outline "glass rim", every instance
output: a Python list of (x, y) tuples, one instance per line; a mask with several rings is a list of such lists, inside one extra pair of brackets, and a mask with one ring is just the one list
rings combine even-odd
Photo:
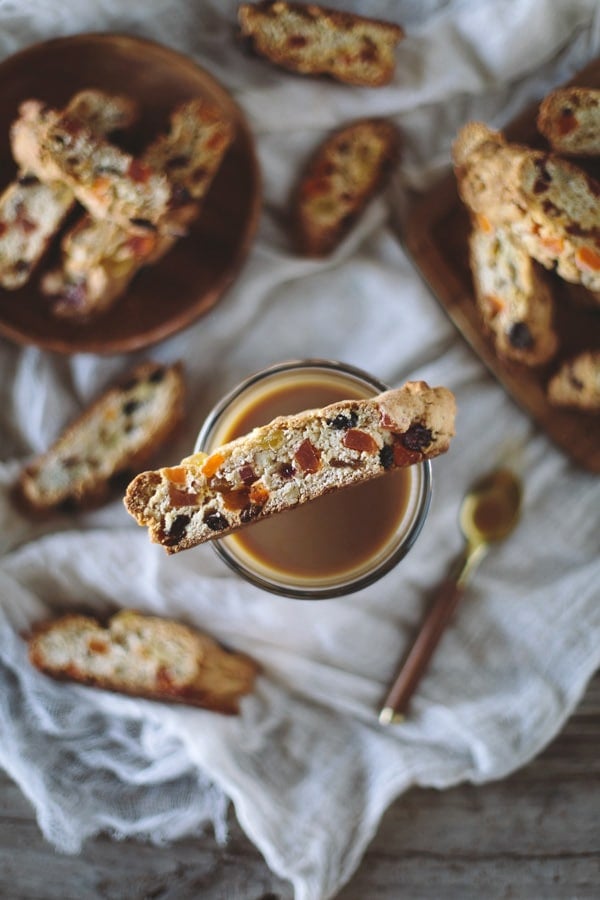
[[(210, 541), (214, 550), (230, 569), (255, 586), (274, 594), (292, 599), (330, 599), (354, 593), (376, 582), (395, 567), (407, 554), (414, 544), (423, 527), (430, 508), (432, 493), (432, 469), (430, 460), (424, 460), (409, 467), (420, 471), (419, 491), (415, 504), (415, 511), (407, 529), (397, 544), (390, 540), (391, 551), (370, 569), (345, 578), (340, 576), (340, 582), (327, 585), (289, 585), (252, 570), (233, 554), (225, 542), (231, 535)], [(373, 388), (379, 393), (389, 390), (389, 386), (363, 369), (337, 360), (319, 358), (289, 359), (269, 366), (251, 374), (223, 396), (213, 407), (205, 419), (195, 442), (194, 453), (204, 450), (210, 436), (231, 404), (255, 385), (273, 376), (295, 370), (326, 370), (335, 374), (348, 375)]]

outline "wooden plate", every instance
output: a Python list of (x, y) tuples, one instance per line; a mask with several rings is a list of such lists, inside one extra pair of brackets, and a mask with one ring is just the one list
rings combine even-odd
[(114, 308), (86, 323), (71, 323), (52, 315), (48, 301), (39, 291), (39, 276), (49, 262), (42, 262), (27, 285), (17, 291), (0, 290), (0, 332), (19, 343), (29, 343), (62, 353), (80, 352), (111, 353), (137, 350), (158, 341), (183, 328), (213, 307), (237, 274), (249, 250), (259, 218), (261, 197), (260, 178), (252, 134), (238, 106), (215, 79), (191, 60), (155, 42), (123, 35), (85, 34), (43, 42), (22, 51), (0, 64), (0, 190), (13, 179), (16, 169), (10, 150), (8, 132), (22, 100), (35, 97), (61, 108), (76, 91), (90, 86), (128, 95), (140, 104), (140, 120), (120, 143), (133, 152), (139, 152), (158, 133), (166, 128), (170, 112), (178, 102), (199, 96), (215, 102), (236, 126), (236, 135), (208, 192), (200, 215), (189, 232), (159, 263), (140, 272)]
[[(498, 358), (491, 341), (484, 329), (475, 304), (473, 286), (468, 260), (469, 217), (458, 195), (455, 177), (452, 172), (416, 201), (411, 211), (403, 238), (423, 276), (456, 326), (484, 362), (513, 397), (536, 421), (548, 435), (573, 461), (594, 472), (600, 472), (600, 416), (556, 407), (548, 403), (545, 390), (548, 379), (564, 359), (582, 350), (600, 348), (600, 307), (589, 304), (589, 296), (583, 288), (569, 284), (553, 275), (557, 302), (557, 330), (560, 336), (560, 351), (551, 363), (534, 369)], [(527, 110), (505, 130), (509, 139), (537, 147), (544, 147), (544, 140), (537, 132), (535, 123), (539, 103)], [(600, 59), (579, 73), (570, 83), (600, 88)]]

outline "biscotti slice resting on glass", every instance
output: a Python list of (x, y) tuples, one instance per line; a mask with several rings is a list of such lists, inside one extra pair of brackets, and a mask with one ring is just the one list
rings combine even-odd
[(117, 384), (108, 389), (66, 428), (49, 450), (32, 461), (23, 469), (18, 482), (18, 494), (28, 507), (37, 512), (48, 511), (61, 506), (96, 505), (109, 497), (146, 463), (182, 419), (184, 408), (184, 382), (181, 364), (164, 365), (152, 362), (144, 362), (137, 366)]
[(549, 381), (547, 393), (549, 401), (554, 405), (568, 407), (591, 413), (600, 413), (600, 350), (588, 350), (564, 361), (558, 370)]
[(564, 87), (551, 92), (540, 104), (537, 120), (537, 128), (546, 138), (554, 151), (562, 155), (581, 156), (600, 156), (600, 90), (586, 87)]
[(238, 713), (241, 698), (252, 691), (258, 670), (257, 664), (245, 655), (227, 650), (201, 631), (173, 620), (144, 614), (131, 610), (124, 610), (112, 616), (105, 628), (92, 616), (69, 614), (38, 626), (28, 640), (29, 657), (32, 664), (41, 671), (57, 679), (71, 681), (147, 699), (186, 704), (229, 715)]
[(558, 338), (554, 325), (554, 298), (547, 274), (529, 255), (508, 227), (493, 227), (483, 214), (473, 218), (471, 232), (469, 236), (470, 265), (474, 283), (476, 303), (485, 326), (491, 336), (498, 355), (531, 366), (539, 366), (549, 361), (558, 349)]
[(170, 184), (166, 175), (155, 171), (145, 163), (106, 140), (76, 117), (47, 107), (34, 99), (21, 103), (19, 119), (13, 124), (11, 131), (11, 143), (14, 155), (19, 164), (45, 182), (59, 181), (70, 187), (77, 199), (94, 217), (111, 219), (127, 227), (139, 226), (141, 230), (153, 225), (165, 214), (173, 198)]
[(141, 268), (159, 261), (187, 231), (189, 223), (199, 215), (203, 201), (233, 137), (233, 124), (223, 118), (219, 109), (205, 100), (195, 99), (177, 106), (171, 117), (169, 133), (157, 137), (141, 157), (143, 163), (168, 174), (176, 200), (155, 227), (149, 227), (144, 234), (106, 219), (96, 219), (86, 213), (67, 233), (61, 243), (62, 257), (60, 265), (46, 274), (41, 283), (42, 293), (54, 297), (53, 312), (61, 317), (83, 319), (106, 310), (121, 296)]
[(301, 178), (293, 202), (292, 216), (300, 251), (306, 255), (322, 256), (331, 252), (351, 228), (367, 203), (384, 184), (399, 156), (400, 137), (396, 127), (387, 119), (369, 118), (355, 121), (334, 132), (317, 149)]
[(303, 74), (316, 75), (325, 74), (345, 83), (374, 87), (390, 83), (394, 73), (396, 44), (404, 37), (404, 31), (398, 24), (331, 9), (314, 4), (290, 3), (279, 0), (265, 0), (258, 3), (242, 3), (237, 11), (241, 33), (254, 51), (276, 65)]
[(600, 291), (600, 185), (587, 172), (556, 155), (507, 143), (501, 134), (480, 123), (469, 123), (459, 134), (453, 148), (455, 167), (460, 195), (471, 211), (485, 216), (492, 224), (510, 227), (529, 255), (567, 281), (585, 286), (591, 293)]
[(433, 388), (418, 380), (370, 399), (341, 401), (324, 407), (278, 418), (214, 450), (210, 455), (200, 452), (183, 460), (179, 465), (141, 473), (129, 484), (124, 501), (127, 509), (140, 525), (148, 527), (151, 540), (164, 546), (169, 553), (175, 553), (337, 490), (380, 476), (396, 468), (411, 465), (446, 452), (454, 433), (455, 403), (453, 394), (444, 387)]
[[(50, 242), (76, 203), (72, 189), (62, 182), (43, 183), (30, 169), (22, 167), (14, 181), (9, 184), (0, 198), (0, 286), (8, 290), (14, 290), (23, 286), (46, 251)], [(99, 90), (86, 90), (75, 95), (66, 108), (69, 115), (78, 120), (84, 122), (95, 132), (103, 134), (126, 127), (134, 120), (136, 113), (135, 105), (127, 98), (109, 95)], [(34, 127), (21, 140), (29, 140), (31, 153), (36, 154), (36, 132)]]

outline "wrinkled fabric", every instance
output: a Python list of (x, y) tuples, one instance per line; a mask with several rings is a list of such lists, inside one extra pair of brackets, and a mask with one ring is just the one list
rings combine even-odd
[[(264, 207), (256, 240), (237, 281), (209, 315), (161, 344), (132, 354), (106, 357), (82, 354), (65, 357), (0, 341), (0, 763), (32, 801), (43, 834), (60, 852), (78, 852), (84, 840), (101, 831), (163, 843), (213, 827), (217, 841), (226, 841), (226, 809), (230, 800), (242, 826), (275, 873), (293, 882), (298, 900), (331, 898), (353, 874), (388, 805), (411, 785), (446, 787), (462, 782), (482, 783), (505, 776), (538, 754), (563, 726), (600, 662), (600, 488), (597, 477), (573, 466), (492, 378), (425, 286), (397, 234), (409, 211), (409, 192), (426, 188), (448, 167), (451, 142), (462, 123), (476, 117), (498, 127), (599, 54), (600, 12), (595, 0), (482, 0), (478, 2), (369, 2), (367, 12), (400, 22), (407, 30), (392, 84), (374, 91), (291, 75), (241, 53), (232, 36), (237, 3), (179, 0), (124, 5), (114, 0), (69, 4), (55, 0), (0, 0), (0, 57), (40, 39), (82, 31), (119, 31), (154, 38), (191, 56), (227, 87), (245, 112), (254, 134), (264, 181)], [(142, 358), (184, 361), (189, 390), (188, 416), (183, 430), (162, 453), (162, 463), (173, 463), (191, 452), (199, 426), (215, 401), (244, 377), (275, 361), (308, 357), (334, 358), (361, 367), (392, 386), (414, 377), (450, 387), (458, 397), (457, 435), (448, 454), (433, 462), (433, 502), (424, 530), (408, 557), (381, 581), (348, 598), (314, 603), (277, 598), (244, 583), (227, 569), (208, 545), (168, 558), (127, 515), (119, 498), (96, 511), (33, 521), (18, 514), (9, 497), (16, 475), (102, 388)], [(260, 660), (263, 672), (237, 718), (139, 700), (49, 680), (29, 666), (23, 636), (33, 623), (72, 608), (105, 614), (123, 606), (177, 618)], [(319, 261), (298, 258), (284, 226), (289, 194), (303, 160), (329, 129), (361, 115), (387, 115), (403, 132), (402, 160), (389, 187), (330, 258)], [(525, 479), (523, 515), (517, 530), (482, 563), (412, 702), (405, 724), (380, 727), (377, 708), (430, 598), (462, 547), (457, 517), (461, 496), (474, 477), (508, 461)], [(365, 3), (329, 3), (365, 12)]]

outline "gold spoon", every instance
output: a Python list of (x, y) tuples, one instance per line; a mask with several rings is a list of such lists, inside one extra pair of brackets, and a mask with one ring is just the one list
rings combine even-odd
[(390, 724), (402, 721), (410, 699), (431, 658), (433, 653), (463, 594), (468, 579), (489, 550), (491, 544), (508, 536), (518, 522), (520, 512), (522, 492), (521, 482), (513, 472), (506, 468), (496, 470), (477, 481), (467, 493), (461, 505), (459, 519), (461, 530), (466, 542), (465, 549), (454, 572), (443, 582), (414, 642), (402, 664), (383, 704), (379, 717), (380, 724)]

